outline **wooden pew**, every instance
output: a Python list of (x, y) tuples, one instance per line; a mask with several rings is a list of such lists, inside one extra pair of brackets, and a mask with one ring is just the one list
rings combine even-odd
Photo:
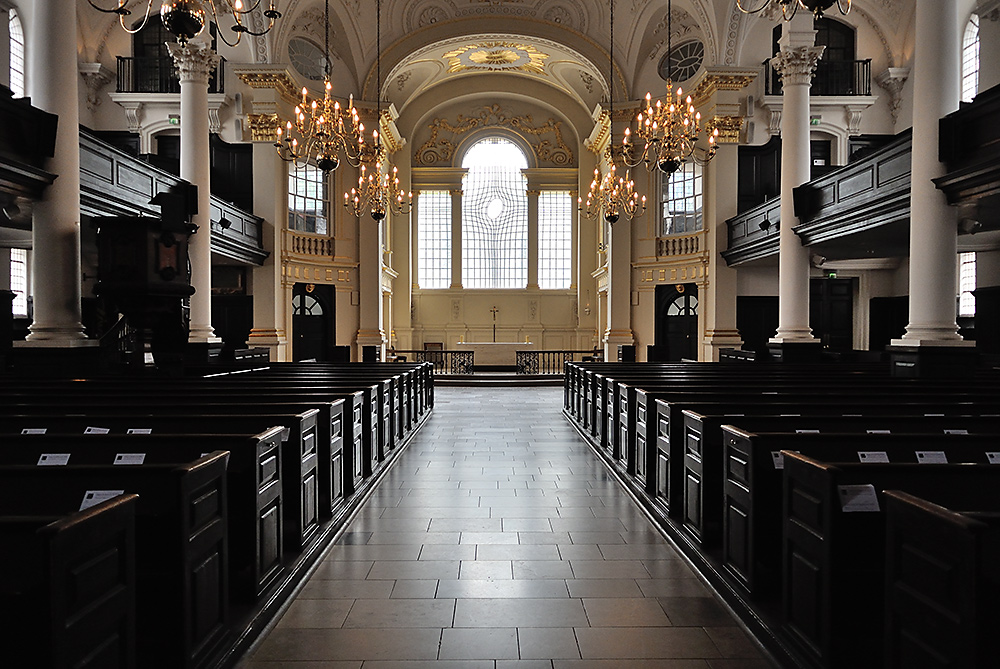
[(0, 508), (17, 503), (22, 498), (43, 492), (54, 506), (79, 505), (85, 498), (121, 492), (138, 494), (136, 525), (136, 618), (138, 662), (139, 668), (190, 669), (202, 668), (221, 647), (232, 642), (227, 624), (229, 616), (226, 466), (229, 453), (217, 451), (190, 463), (131, 466), (104, 466), (72, 465), (51, 467), (0, 465)]
[[(900, 433), (891, 435), (877, 435), (833, 433), (819, 434), (754, 434), (733, 426), (725, 426), (722, 431), (725, 436), (722, 459), (717, 474), (725, 479), (720, 490), (713, 490), (719, 494), (719, 502), (709, 506), (722, 517), (722, 565), (739, 586), (758, 599), (776, 594), (781, 563), (782, 510), (781, 497), (783, 462), (779, 456), (782, 449), (796, 450), (814, 458), (839, 462), (860, 461), (862, 451), (882, 454), (892, 463), (915, 463), (921, 461), (917, 451), (926, 451), (924, 460), (944, 459), (949, 462), (970, 462), (989, 464), (988, 452), (994, 451), (995, 435), (957, 435)], [(930, 424), (919, 424), (922, 428), (933, 429)]]
[[(961, 667), (971, 669), (995, 667), (1000, 656), (1000, 637), (996, 634), (1000, 621), (1000, 581), (996, 572), (1000, 559), (1000, 493), (995, 489), (967, 488), (958, 500), (949, 493), (951, 508), (899, 491), (886, 491), (886, 625), (885, 644), (887, 669), (904, 669), (908, 667)], [(941, 498), (934, 493), (927, 496), (932, 500)]]
[(93, 466), (128, 466), (134, 462), (159, 465), (197, 460), (210, 449), (229, 451), (227, 490), (228, 494), (229, 570), (234, 583), (233, 591), (243, 600), (252, 600), (264, 593), (284, 572), (282, 561), (286, 526), (302, 513), (302, 508), (289, 504), (283, 497), (289, 486), (283, 486), (281, 477), (284, 470), (281, 449), (281, 438), (286, 428), (271, 427), (258, 434), (153, 434), (149, 435), (99, 434), (69, 436), (57, 434), (0, 436), (0, 463), (25, 467), (39, 466), (46, 461), (54, 468), (63, 463)]
[(808, 665), (824, 667), (882, 666), (884, 653), (885, 545), (884, 489), (900, 489), (915, 495), (931, 495), (957, 503), (973, 488), (996, 489), (1000, 484), (1000, 467), (993, 465), (954, 464), (948, 465), (929, 464), (827, 463), (785, 450), (783, 502), (785, 519), (783, 538), (783, 631)]
[(35, 493), (0, 505), (0, 627), (4, 635), (3, 661), (6, 666), (46, 669), (101, 669), (108, 667), (127, 669), (136, 668), (135, 596), (135, 518), (138, 496), (120, 495), (81, 511), (78, 500), (71, 506), (52, 504), (52, 496)]

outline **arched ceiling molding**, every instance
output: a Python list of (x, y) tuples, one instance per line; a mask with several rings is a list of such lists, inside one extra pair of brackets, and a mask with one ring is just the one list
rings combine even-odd
[[(294, 17), (286, 15), (281, 19), (285, 24), (275, 37), (274, 43), (277, 63), (288, 63), (288, 44), (293, 37), (305, 37), (316, 44), (322, 50), (324, 43), (324, 7), (321, 1), (307, 5), (299, 5), (298, 10)], [(353, 51), (346, 51), (343, 47), (345, 43), (343, 26), (338, 15), (332, 11), (335, 0), (331, 0), (331, 11), (329, 31), (330, 51), (334, 64), (332, 75), (334, 82), (334, 89), (345, 95), (350, 92), (356, 91), (359, 85), (359, 79)], [(342, 82), (344, 71), (337, 72), (336, 60), (343, 64), (348, 79), (346, 83)], [(295, 69), (289, 65), (290, 70)]]
[[(393, 96), (392, 87), (400, 76), (405, 76), (406, 67), (412, 62), (426, 58), (427, 54), (445, 44), (459, 44), (484, 38), (493, 39), (522, 40), (531, 43), (555, 45), (561, 51), (574, 54), (586, 66), (583, 70), (596, 72), (603, 88), (607, 90), (608, 55), (606, 50), (587, 36), (561, 25), (537, 20), (496, 17), (485, 17), (472, 19), (457, 19), (426, 26), (397, 40), (382, 52), (383, 85), (382, 94)], [(375, 100), (375, 63), (371, 62), (365, 80), (362, 99)], [(626, 88), (625, 79), (620, 67), (615, 62), (615, 100), (624, 100)]]
[[(643, 55), (634, 64), (632, 75), (633, 89), (638, 83), (643, 72), (648, 70), (650, 61), (657, 63), (666, 55), (668, 41), (676, 48), (681, 44), (696, 39), (705, 44), (705, 36), (697, 19), (682, 8), (674, 6), (672, 21), (673, 33), (668, 40), (667, 29), (668, 24), (666, 8), (662, 8), (662, 13), (652, 29), (644, 38), (642, 48), (635, 52)], [(706, 44), (705, 65), (710, 65), (708, 48)], [(640, 90), (632, 90), (636, 97), (643, 95)]]
[[(662, 57), (666, 47), (667, 6), (665, 2), (646, 3), (635, 17), (632, 25), (626, 35), (641, 35), (642, 39), (631, 39), (625, 62), (631, 65), (632, 83), (650, 58)], [(678, 44), (677, 37), (685, 28), (677, 25), (678, 17), (689, 16), (697, 26), (698, 38), (705, 44), (705, 65), (711, 65), (717, 63), (720, 56), (716, 36), (714, 13), (704, 0), (675, 0), (672, 4), (674, 13), (674, 45)]]

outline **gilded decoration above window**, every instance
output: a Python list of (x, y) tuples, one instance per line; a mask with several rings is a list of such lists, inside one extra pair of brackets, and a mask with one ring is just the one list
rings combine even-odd
[(556, 166), (572, 166), (575, 161), (573, 150), (565, 143), (562, 134), (562, 122), (550, 117), (545, 124), (536, 125), (531, 115), (512, 115), (497, 104), (482, 107), (477, 114), (470, 116), (459, 114), (454, 121), (436, 117), (429, 125), (431, 132), (429, 139), (415, 151), (414, 163), (425, 166), (451, 163), (462, 135), (473, 130), (493, 127), (511, 129), (523, 137), (529, 142), (538, 162), (547, 162)]
[(550, 56), (530, 45), (507, 42), (487, 42), (463, 46), (445, 53), (444, 58), (448, 59), (448, 73), (455, 73), (467, 70), (488, 70), (492, 71), (513, 70), (542, 74), (544, 70), (544, 61)]

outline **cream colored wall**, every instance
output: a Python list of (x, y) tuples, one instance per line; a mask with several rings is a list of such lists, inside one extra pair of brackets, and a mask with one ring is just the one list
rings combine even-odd
[(496, 316), (496, 341), (514, 343), (529, 340), (541, 349), (592, 349), (596, 343), (592, 328), (586, 329), (579, 326), (578, 307), (574, 291), (548, 291), (428, 290), (415, 289), (413, 293), (413, 320), (412, 341), (408, 345), (401, 340), (396, 347), (401, 349), (422, 348), (425, 342), (441, 342), (448, 348), (459, 342), (493, 342), (493, 306), (499, 310)]

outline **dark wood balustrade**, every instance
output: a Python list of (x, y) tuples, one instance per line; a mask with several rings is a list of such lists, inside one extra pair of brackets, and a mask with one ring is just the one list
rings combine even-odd
[[(117, 56), (117, 83), (116, 92), (121, 93), (180, 93), (180, 84), (176, 74), (176, 68), (171, 58), (151, 57), (129, 57)], [(210, 76), (208, 93), (212, 94), (217, 93), (224, 93), (224, 85), (225, 59), (221, 59), (215, 71)]]

